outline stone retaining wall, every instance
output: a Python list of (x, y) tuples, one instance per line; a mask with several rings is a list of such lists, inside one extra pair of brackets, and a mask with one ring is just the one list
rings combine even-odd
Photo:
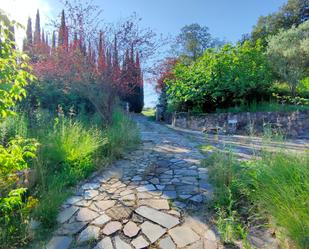
[(172, 117), (172, 125), (177, 127), (213, 133), (246, 134), (254, 133), (259, 134), (263, 133), (266, 127), (270, 128), (273, 130), (278, 131), (290, 137), (309, 137), (309, 111), (295, 111), (293, 112), (267, 112), (245, 113), (241, 113), (235, 114), (231, 113), (209, 114), (194, 115), (189, 113), (174, 113)]

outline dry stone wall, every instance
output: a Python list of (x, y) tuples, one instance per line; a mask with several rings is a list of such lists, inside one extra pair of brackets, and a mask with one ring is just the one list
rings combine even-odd
[(241, 113), (235, 114), (231, 113), (209, 114), (193, 115), (189, 113), (174, 113), (171, 122), (173, 126), (183, 128), (212, 133), (216, 133), (239, 134), (243, 135), (252, 133), (256, 134), (260, 134), (264, 132), (266, 128), (270, 128), (287, 136), (295, 138), (300, 137), (309, 137), (309, 111), (295, 111), (293, 112), (271, 112)]

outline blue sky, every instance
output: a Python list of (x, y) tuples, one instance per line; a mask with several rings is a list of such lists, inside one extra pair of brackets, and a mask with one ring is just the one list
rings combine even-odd
[[(98, 5), (104, 10), (103, 17), (109, 22), (117, 21), (122, 17), (126, 17), (135, 11), (142, 20), (142, 25), (152, 28), (155, 31), (167, 35), (176, 35), (185, 24), (197, 23), (208, 26), (211, 34), (215, 37), (228, 41), (235, 42), (241, 38), (242, 34), (249, 33), (260, 15), (266, 15), (277, 10), (283, 4), (288, 0), (94, 0), (94, 3)], [(34, 18), (36, 9), (40, 7), (41, 15), (44, 23), (44, 15), (53, 16), (58, 14), (61, 8), (58, 0), (0, 0), (0, 8), (3, 8), (19, 21), (25, 24), (28, 14)], [(154, 105), (156, 99), (156, 95), (152, 88), (152, 86), (146, 83), (145, 88), (145, 102), (146, 106)]]

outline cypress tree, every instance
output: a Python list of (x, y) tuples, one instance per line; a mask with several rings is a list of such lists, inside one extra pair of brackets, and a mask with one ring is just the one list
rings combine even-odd
[(140, 63), (138, 50), (137, 52), (136, 50), (135, 71), (136, 69), (136, 105), (135, 112), (139, 113), (142, 111), (144, 104), (144, 100), (143, 81), (143, 77)]
[(105, 44), (103, 34), (103, 32), (100, 32), (99, 37), (98, 54), (98, 70), (100, 74), (103, 74), (106, 69), (106, 61)]
[(43, 27), (42, 29), (41, 36), (41, 40), (42, 44), (45, 44), (45, 35)]
[(121, 72), (119, 64), (118, 55), (117, 38), (115, 35), (114, 39), (113, 56), (112, 64), (113, 66), (113, 79), (116, 83), (117, 82), (119, 81)]
[(55, 49), (56, 47), (56, 42), (55, 31), (53, 31), (52, 36), (52, 49)]
[(41, 34), (40, 21), (40, 17), (39, 10), (37, 10), (35, 22), (35, 28), (34, 35), (33, 44), (36, 45), (40, 44), (41, 38)]
[(24, 46), (23, 51), (29, 51), (32, 46), (33, 42), (33, 36), (32, 25), (32, 21), (30, 17), (28, 17), (26, 32), (26, 37), (24, 41)]
[(65, 47), (63, 48), (68, 49), (68, 29), (66, 25), (65, 18), (65, 14), (64, 10), (62, 10), (61, 17), (61, 23), (59, 28), (58, 39), (58, 46)]

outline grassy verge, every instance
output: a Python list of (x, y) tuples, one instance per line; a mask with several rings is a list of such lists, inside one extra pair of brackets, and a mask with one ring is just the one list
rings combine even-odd
[[(120, 112), (114, 112), (112, 125), (106, 126), (96, 115), (84, 117), (84, 116), (69, 118), (63, 116), (55, 117), (48, 113), (43, 111), (39, 111), (30, 119), (18, 117), (11, 119), (2, 126), (1, 140), (5, 140), (9, 136), (22, 135), (36, 138), (40, 145), (37, 158), (32, 164), (32, 168), (36, 173), (36, 184), (33, 188), (29, 189), (28, 194), (38, 199), (38, 203), (32, 210), (30, 217), (42, 223), (40, 227), (34, 235), (29, 229), (25, 229), (23, 236), (24, 240), (19, 242), (18, 248), (24, 246), (27, 248), (43, 248), (44, 241), (49, 237), (51, 231), (56, 223), (56, 218), (60, 206), (71, 193), (78, 182), (86, 178), (93, 172), (104, 167), (116, 159), (122, 156), (124, 152), (137, 146), (139, 142), (139, 138), (137, 129), (135, 125), (130, 119)], [(0, 248), (14, 248), (12, 241), (9, 238), (1, 244)], [(26, 244), (32, 240), (36, 243)]]
[(250, 112), (283, 112), (300, 111), (304, 111), (309, 110), (309, 106), (307, 105), (299, 105), (285, 104), (281, 104), (274, 102), (262, 102), (260, 103), (253, 103), (249, 105), (247, 105), (232, 107), (225, 109), (217, 109), (216, 112), (219, 113), (225, 113), (229, 112), (231, 113)]
[(212, 156), (204, 161), (204, 166), (209, 168), (209, 178), (215, 189), (214, 205), (217, 211), (217, 228), (221, 235), (222, 239), (225, 243), (232, 243), (237, 240), (243, 240), (245, 247), (249, 247), (247, 239), (248, 231), (248, 227), (259, 226), (272, 226), (276, 231), (277, 237), (281, 239), (282, 244), (288, 245), (289, 248), (308, 248), (309, 240), (309, 155), (289, 155), (282, 153), (262, 153), (261, 158), (248, 162), (240, 162), (234, 158), (230, 153), (221, 153), (215, 152)]

